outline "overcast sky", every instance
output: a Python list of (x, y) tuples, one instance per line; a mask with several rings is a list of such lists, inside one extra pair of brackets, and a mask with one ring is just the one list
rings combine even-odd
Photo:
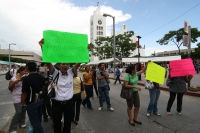
[[(140, 44), (146, 46), (146, 55), (149, 55), (154, 52), (177, 49), (175, 45), (160, 46), (156, 41), (162, 37), (171, 30), (177, 30), (183, 27), (184, 20), (186, 20), (190, 23), (192, 27), (200, 27), (200, 19), (198, 16), (200, 9), (199, 0), (187, 1), (189, 0), (0, 0), (0, 44), (2, 49), (8, 49), (8, 45), (15, 42), (16, 46), (12, 45), (10, 49), (17, 50), (32, 51), (41, 55), (40, 48), (37, 42), (42, 38), (44, 30), (54, 30), (87, 34), (89, 35), (89, 23), (90, 17), (96, 9), (97, 2), (99, 1), (99, 4), (101, 12), (108, 13), (116, 17), (116, 33), (120, 30), (122, 24), (126, 24), (128, 30), (132, 30), (136, 32), (141, 36)], [(111, 34), (112, 18), (107, 18), (107, 35)], [(193, 48), (197, 44), (192, 44)], [(190, 9), (191, 11), (185, 12)]]

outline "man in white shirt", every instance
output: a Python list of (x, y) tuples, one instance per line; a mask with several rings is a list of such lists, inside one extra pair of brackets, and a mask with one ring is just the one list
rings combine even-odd
[(12, 64), (12, 69), (10, 70), (10, 74), (13, 78), (14, 77), (17, 75), (17, 71), (15, 63), (13, 66)]

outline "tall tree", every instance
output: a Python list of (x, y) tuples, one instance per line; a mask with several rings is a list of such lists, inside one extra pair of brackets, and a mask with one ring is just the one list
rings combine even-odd
[[(177, 47), (179, 51), (179, 56), (180, 54), (180, 48), (183, 43), (183, 39), (182, 41), (183, 35), (187, 35), (187, 34), (184, 30), (184, 28), (182, 28), (176, 31), (169, 31), (169, 33), (165, 34), (163, 38), (162, 38), (157, 41), (155, 41), (161, 45), (167, 45), (170, 43), (168, 42), (173, 42)], [(191, 31), (191, 43), (193, 43), (197, 42), (197, 38), (200, 37), (200, 30), (199, 32), (197, 28), (192, 28)]]
[[(131, 37), (135, 34), (134, 33), (133, 31), (128, 31), (130, 32), (125, 32), (124, 34), (120, 34), (116, 36), (115, 35), (116, 56), (117, 57), (119, 58), (126, 57), (130, 56), (131, 52), (136, 49), (136, 44), (134, 43), (133, 42), (130, 38)], [(113, 36), (111, 37), (102, 37), (98, 39), (95, 40), (95, 44), (97, 45), (91, 44), (91, 50), (92, 54), (100, 58), (98, 59), (111, 58), (114, 52), (113, 51)]]

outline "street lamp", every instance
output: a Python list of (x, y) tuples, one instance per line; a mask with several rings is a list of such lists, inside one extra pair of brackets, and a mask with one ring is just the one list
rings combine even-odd
[(9, 45), (9, 68), (11, 69), (10, 56), (10, 45), (17, 45), (13, 43), (12, 43), (10, 44)]
[[(138, 71), (142, 70), (141, 69), (140, 60), (140, 51), (139, 48), (140, 50), (140, 45), (139, 40), (141, 37), (140, 36), (136, 36), (138, 39)], [(138, 78), (138, 80), (141, 80), (141, 75), (139, 75)]]
[(113, 51), (114, 55), (113, 53), (114, 63), (114, 78), (115, 76), (115, 71), (116, 61), (115, 57), (116, 59), (116, 52), (115, 39), (115, 16), (109, 15), (111, 14), (103, 13), (103, 16), (106, 17), (108, 16), (113, 18)]

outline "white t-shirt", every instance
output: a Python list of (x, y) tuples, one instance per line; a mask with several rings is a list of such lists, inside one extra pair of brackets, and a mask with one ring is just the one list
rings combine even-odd
[(56, 76), (59, 72), (59, 76), (57, 84), (57, 90), (56, 95), (54, 99), (58, 101), (65, 101), (71, 99), (73, 96), (73, 79), (74, 73), (75, 73), (73, 69), (70, 69), (68, 70), (66, 75), (62, 75), (62, 73), (55, 68), (54, 69), (54, 70), (52, 74), (54, 80)]
[(15, 68), (13, 71), (13, 67), (10, 71), (13, 75), (12, 77), (15, 77), (17, 74), (17, 70)]

